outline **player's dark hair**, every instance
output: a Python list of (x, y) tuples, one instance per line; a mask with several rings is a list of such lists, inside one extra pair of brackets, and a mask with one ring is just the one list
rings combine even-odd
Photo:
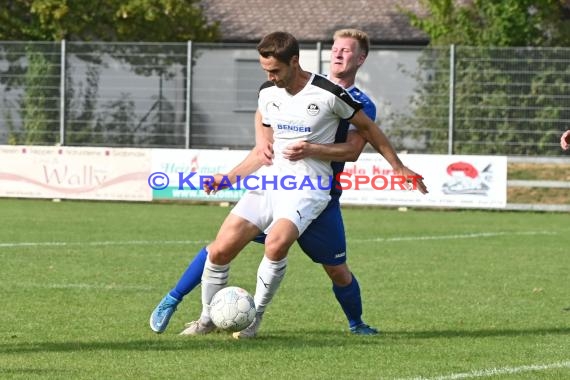
[(257, 48), (260, 55), (265, 58), (273, 57), (282, 62), (288, 65), (290, 62), (293, 56), (299, 56), (299, 44), (295, 37), (289, 33), (285, 32), (274, 32), (267, 35), (258, 43)]

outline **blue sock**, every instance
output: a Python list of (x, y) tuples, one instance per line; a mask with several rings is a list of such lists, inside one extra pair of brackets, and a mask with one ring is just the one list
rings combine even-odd
[(183, 274), (174, 288), (168, 294), (180, 301), (198, 285), (201, 283), (201, 278), (205, 264), (207, 253), (206, 247), (203, 247), (191, 262), (186, 270)]
[(353, 327), (363, 323), (361, 318), (362, 314), (362, 302), (359, 284), (355, 276), (352, 274), (352, 281), (347, 287), (340, 287), (334, 284), (333, 285), (333, 291), (337, 300), (341, 306), (349, 322), (349, 327)]

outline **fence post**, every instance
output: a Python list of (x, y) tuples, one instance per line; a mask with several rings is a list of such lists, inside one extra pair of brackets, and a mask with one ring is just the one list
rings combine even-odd
[(192, 88), (192, 82), (191, 78), (192, 74), (192, 41), (187, 41), (187, 66), (186, 89), (186, 109), (185, 132), (185, 149), (189, 149), (191, 140), (190, 136), (191, 130), (191, 104), (192, 96), (191, 98)]
[(66, 41), (64, 38), (61, 42), (60, 73), (60, 132), (59, 145), (63, 146), (66, 142), (65, 141), (65, 105), (66, 93), (65, 89), (66, 81)]
[(316, 43), (317, 62), (317, 73), (319, 74), (323, 74), (322, 69), (322, 58), (321, 60), (322, 54), (322, 45), (320, 41)]
[(450, 47), (449, 66), (450, 64), (449, 79), (449, 107), (448, 130), (448, 154), (454, 154), (454, 121), (455, 99), (455, 44), (451, 44)]

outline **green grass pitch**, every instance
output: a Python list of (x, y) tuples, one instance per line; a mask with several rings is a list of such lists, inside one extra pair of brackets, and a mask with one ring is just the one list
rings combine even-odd
[[(212, 239), (230, 208), (203, 205), (91, 202), (0, 199), (0, 379), (401, 379), (570, 379), (570, 218), (568, 214), (493, 211), (411, 210), (404, 212), (383, 208), (344, 208), (349, 263), (362, 288), (365, 321), (383, 331), (379, 337), (352, 337), (323, 270), (311, 262), (295, 244), (290, 253), (288, 272), (280, 290), (269, 309), (257, 340), (238, 341), (223, 333), (191, 338), (178, 336), (185, 323), (198, 317), (200, 310), (200, 288), (186, 297), (163, 335), (153, 334), (147, 323), (154, 306), (173, 285), (199, 248)], [(253, 243), (233, 262), (229, 282), (254, 292), (257, 266), (262, 254), (262, 246)]]

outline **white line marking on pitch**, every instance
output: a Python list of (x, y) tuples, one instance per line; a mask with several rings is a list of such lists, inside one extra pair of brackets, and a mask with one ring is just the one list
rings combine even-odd
[(512, 232), (508, 232), (484, 232), (469, 234), (445, 235), (423, 236), (397, 236), (389, 238), (358, 239), (350, 239), (349, 242), (368, 242), (372, 241), (377, 242), (406, 241), (429, 240), (440, 240), (463, 239), (475, 239), (485, 237), (507, 236), (514, 235), (556, 235), (556, 232), (548, 231), (532, 231)]
[(473, 238), (492, 237), (515, 235), (556, 235), (556, 232), (548, 231), (532, 231), (512, 232), (508, 232), (488, 232), (464, 234), (444, 235), (422, 236), (416, 236), (384, 238), (351, 239), (348, 240), (351, 242), (387, 242), (410, 241), (435, 240), (467, 239)]
[(16, 286), (22, 288), (31, 288), (54, 289), (67, 289), (90, 290), (104, 290), (133, 291), (149, 291), (155, 289), (150, 286), (140, 285), (130, 285), (108, 284), (92, 284), (80, 283), (58, 284), (52, 284), (20, 283), (11, 283), (10, 286)]
[[(143, 240), (129, 240), (127, 241), (104, 241), (82, 242), (12, 242), (0, 243), (0, 248), (35, 247), (44, 247), (83, 246), (87, 247), (92, 246), (138, 245), (165, 245), (206, 244), (210, 242), (206, 240), (167, 240), (163, 241)], [(411, 241), (440, 240), (461, 239), (517, 235), (556, 235), (556, 232), (546, 231), (533, 231), (511, 232), (504, 231), (502, 232), (487, 232), (463, 234), (422, 236), (406, 236), (386, 238), (347, 239), (350, 242), (388, 242)]]
[(127, 245), (165, 245), (163, 244), (172, 245), (197, 244), (205, 244), (210, 242), (206, 240), (194, 240), (196, 241), (184, 240), (179, 241), (173, 240), (160, 241), (144, 240), (131, 240), (129, 241), (103, 241), (81, 242), (22, 242), (0, 243), (0, 248), (30, 247), (49, 247), (78, 246), (104, 246)]
[(549, 364), (527, 365), (515, 367), (507, 367), (486, 369), (463, 373), (458, 373), (430, 378), (422, 377), (416, 377), (404, 379), (398, 379), (401, 380), (445, 380), (468, 379), (482, 377), (489, 377), (498, 375), (524, 373), (522, 372), (543, 371), (564, 368), (570, 368), (570, 361), (565, 361)]

